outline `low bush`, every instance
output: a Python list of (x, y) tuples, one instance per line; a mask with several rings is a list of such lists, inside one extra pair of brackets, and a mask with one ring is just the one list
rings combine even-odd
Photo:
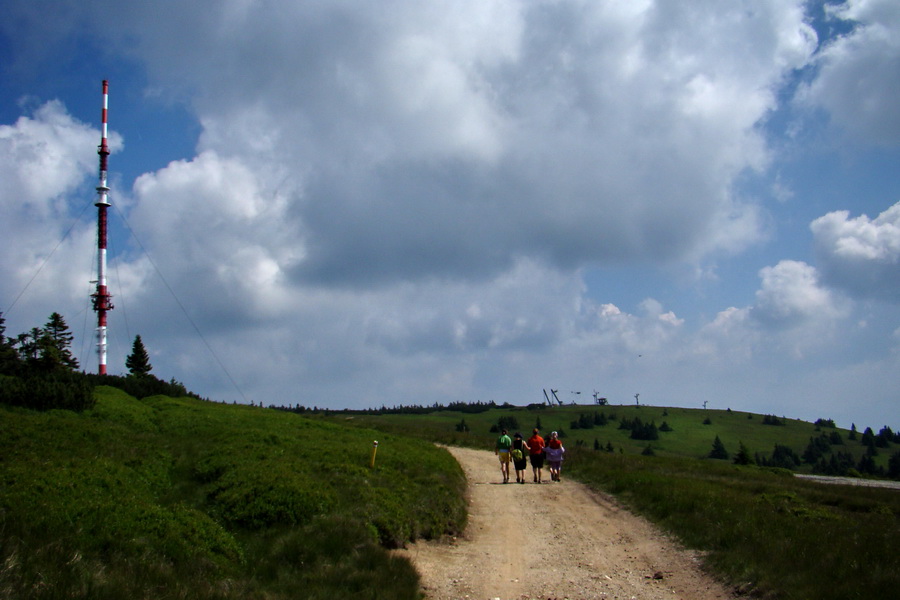
[(17, 376), (0, 375), (0, 404), (23, 407), (43, 411), (57, 409), (80, 411), (90, 409), (94, 405), (93, 386), (82, 374), (63, 371), (51, 373), (39, 373)]
[(0, 597), (57, 598), (296, 598), (418, 598), (418, 578), (410, 564), (387, 551), (417, 537), (434, 537), (460, 531), (465, 521), (464, 476), (450, 454), (425, 441), (380, 434), (376, 467), (369, 468), (374, 433), (256, 407), (221, 405), (195, 399), (154, 396), (139, 401), (114, 388), (102, 387), (96, 390), (97, 406), (82, 413), (56, 410), (41, 412), (0, 405), (0, 566)]

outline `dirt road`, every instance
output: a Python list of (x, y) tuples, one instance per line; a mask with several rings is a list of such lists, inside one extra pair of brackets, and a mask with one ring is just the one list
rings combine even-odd
[(450, 448), (466, 473), (469, 486), (469, 525), (463, 536), (449, 542), (417, 542), (401, 552), (409, 556), (422, 575), (425, 595), (431, 600), (558, 600), (630, 599), (647, 600), (721, 600), (735, 598), (729, 589), (701, 572), (696, 557), (680, 547), (649, 524), (618, 505), (612, 498), (589, 491), (586, 487), (571, 480), (551, 483), (545, 469), (544, 483), (534, 485), (529, 467), (527, 484), (511, 484), (502, 484), (497, 457), (486, 451)]

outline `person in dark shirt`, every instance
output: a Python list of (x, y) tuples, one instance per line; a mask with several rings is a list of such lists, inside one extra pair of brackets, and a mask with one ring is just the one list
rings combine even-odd
[(521, 433), (515, 432), (511, 453), (517, 477), (517, 483), (525, 484), (525, 471), (527, 467), (528, 457), (528, 446), (524, 441)]

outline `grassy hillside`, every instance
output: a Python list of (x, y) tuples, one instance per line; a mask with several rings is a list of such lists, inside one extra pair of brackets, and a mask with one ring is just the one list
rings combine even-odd
[[(254, 407), (216, 404), (191, 398), (149, 397), (139, 401), (117, 389), (99, 387), (93, 409), (80, 413), (59, 410), (44, 412), (0, 406), (0, 598), (189, 598), (193, 599), (372, 598), (418, 598), (418, 578), (410, 564), (387, 551), (409, 539), (459, 531), (465, 523), (464, 474), (449, 454), (430, 443), (434, 441), (489, 448), (496, 436), (489, 430), (502, 419), (513, 430), (559, 430), (570, 450), (564, 472), (616, 496), (704, 554), (707, 564), (730, 582), (763, 597), (789, 599), (893, 598), (900, 585), (900, 492), (799, 482), (783, 469), (736, 466), (729, 460), (704, 459), (717, 435), (733, 455), (742, 443), (751, 453), (766, 454), (777, 443), (803, 451), (810, 439), (837, 433), (843, 440), (833, 448), (861, 457), (868, 451), (860, 437), (851, 441), (849, 432), (787, 419), (773, 426), (762, 415), (642, 406), (494, 408), (477, 412), (445, 411), (375, 416), (344, 412), (309, 417)], [(672, 427), (655, 441), (634, 440), (621, 423), (637, 420)], [(900, 446), (892, 441), (874, 457), (884, 465)], [(369, 466), (375, 439), (379, 443), (374, 469)], [(656, 456), (640, 456), (650, 445)]]
[[(457, 531), (464, 525), (463, 475), (449, 454), (423, 441), (318, 421), (254, 407), (221, 405), (188, 398), (152, 397), (139, 401), (114, 388), (98, 388), (96, 408), (82, 413), (63, 411), (39, 412), (0, 406), (0, 598), (417, 598), (418, 579), (410, 564), (393, 557), (386, 549), (410, 539)], [(380, 441), (374, 470), (369, 465), (374, 439)]]
[[(529, 408), (523, 407), (492, 408), (479, 413), (466, 413), (454, 410), (445, 410), (422, 414), (354, 415), (353, 420), (379, 428), (418, 435), (455, 444), (490, 447), (495, 437), (489, 430), (499, 423), (501, 418), (512, 419), (515, 426), (509, 428), (527, 434), (537, 424), (545, 435), (553, 430), (558, 431), (568, 447), (612, 446), (615, 452), (638, 455), (650, 446), (656, 456), (692, 458), (702, 458), (708, 456), (717, 435), (733, 456), (743, 443), (751, 456), (770, 457), (776, 444), (789, 447), (801, 458), (812, 439), (838, 434), (841, 444), (832, 444), (824, 459), (837, 452), (851, 454), (855, 465), (868, 452), (860, 430), (853, 439), (850, 431), (777, 416), (778, 425), (766, 424), (773, 420), (770, 416), (736, 411), (626, 405), (610, 406), (584, 406), (568, 405), (552, 407), (538, 405)], [(622, 422), (636, 419), (659, 428), (665, 423), (672, 429), (668, 432), (660, 431), (657, 440), (632, 440), (632, 430), (621, 428)], [(900, 451), (900, 445), (895, 443), (879, 451), (873, 458), (876, 465), (886, 470), (891, 455)], [(812, 472), (814, 464), (802, 463), (796, 467), (798, 472)], [(589, 429), (572, 427), (579, 420), (592, 423)], [(593, 425), (602, 416), (606, 418), (606, 425)], [(457, 431), (464, 421), (468, 433)]]
[(567, 459), (566, 473), (611, 494), (679, 538), (686, 546), (702, 551), (705, 563), (726, 581), (755, 596), (788, 600), (886, 600), (895, 598), (900, 585), (900, 553), (896, 552), (900, 531), (900, 490), (818, 484), (792, 477), (788, 472), (734, 465), (726, 461), (637, 456), (598, 452), (576, 448)]
[[(420, 415), (402, 414), (354, 415), (349, 422), (461, 445), (492, 448), (496, 435), (488, 430), (501, 421), (525, 433), (539, 423), (542, 431), (560, 430), (569, 449), (562, 473), (612, 495), (701, 553), (708, 567), (739, 589), (753, 597), (792, 600), (894, 599), (900, 586), (900, 491), (849, 486), (828, 486), (795, 478), (787, 469), (735, 465), (732, 461), (706, 458), (717, 435), (734, 456), (742, 442), (751, 453), (770, 453), (775, 444), (791, 446), (801, 455), (811, 439), (837, 432), (844, 442), (833, 447), (861, 458), (867, 450), (860, 437), (850, 441), (850, 432), (804, 422), (736, 412), (629, 406), (597, 407), (569, 406), (549, 408), (495, 408), (477, 413), (443, 411)], [(668, 423), (673, 430), (653, 441), (631, 440), (631, 431), (619, 428), (621, 421), (640, 418), (643, 422)], [(572, 428), (573, 421), (596, 412), (607, 415), (607, 425)], [(900, 447), (892, 442), (875, 457), (884, 464)], [(652, 446), (655, 456), (642, 456), (648, 445)], [(349, 415), (331, 416), (347, 421)]]

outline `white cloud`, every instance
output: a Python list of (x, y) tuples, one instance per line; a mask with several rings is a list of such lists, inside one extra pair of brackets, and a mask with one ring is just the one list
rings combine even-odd
[(900, 203), (896, 203), (873, 220), (865, 215), (850, 219), (848, 210), (832, 212), (815, 220), (810, 226), (814, 236), (817, 260), (825, 280), (830, 284), (845, 290), (854, 296), (879, 298), (896, 303), (900, 302)]
[(804, 20), (801, 3), (772, 2), (743, 5), (717, 4), (537, 2), (393, 3), (388, 7), (283, 3), (278, 10), (260, 11), (237, 5), (218, 11), (177, 2), (164, 11), (118, 6), (105, 18), (116, 18), (116, 31), (135, 41), (128, 50), (146, 64), (162, 94), (183, 95), (187, 89), (204, 128), (199, 148), (241, 160), (246, 166), (275, 165), (295, 193), (288, 202), (307, 251), (291, 277), (306, 284), (379, 285), (431, 277), (495, 277), (526, 256), (569, 269), (614, 258), (691, 259), (724, 249), (733, 253), (761, 238), (759, 208), (731, 197), (734, 178), (744, 170), (764, 168), (770, 157), (757, 125), (776, 104), (775, 92), (788, 72), (803, 65), (815, 47), (815, 35)]
[(782, 259), (775, 267), (766, 267), (759, 272), (762, 282), (760, 290), (756, 294), (757, 300), (752, 315), (767, 326), (790, 327), (808, 322), (812, 320), (829, 319), (840, 316), (843, 312), (838, 301), (829, 290), (820, 285), (818, 274), (815, 268), (802, 262)]
[[(130, 218), (143, 246), (152, 260), (165, 268), (165, 275), (176, 289), (189, 296), (192, 302), (202, 300), (206, 317), (226, 317), (230, 328), (235, 316), (252, 321), (264, 316), (280, 317), (287, 306), (290, 293), (286, 288), (284, 271), (300, 259), (304, 251), (302, 238), (296, 237), (288, 216), (286, 197), (264, 185), (261, 172), (253, 170), (235, 158), (222, 157), (212, 151), (206, 151), (189, 161), (175, 161), (156, 173), (144, 174), (136, 180), (134, 187), (134, 205)], [(145, 271), (152, 279), (153, 272)]]
[[(96, 146), (99, 142), (99, 132), (73, 119), (59, 101), (50, 101), (37, 108), (31, 117), (22, 116), (14, 125), (0, 125), (0, 177), (3, 181), (2, 200), (7, 209), (25, 206), (31, 219), (42, 219), (59, 215), (67, 210), (64, 194), (70, 192), (83, 182), (88, 172), (97, 166)], [(22, 210), (7, 210), (4, 222), (11, 225), (9, 219), (25, 215)]]
[(855, 27), (850, 33), (836, 39), (822, 50), (819, 56), (819, 73), (811, 84), (801, 89), (798, 97), (802, 102), (825, 108), (833, 121), (854, 137), (868, 142), (895, 145), (900, 141), (900, 111), (895, 100), (900, 94), (900, 7), (894, 0), (850, 0), (829, 11), (837, 18), (854, 23)]
[[(59, 101), (51, 101), (37, 107), (31, 116), (23, 116), (11, 125), (0, 125), (0, 206), (3, 216), (0, 220), (0, 236), (4, 244), (0, 275), (6, 287), (2, 312), (14, 308), (6, 317), (10, 333), (15, 333), (44, 323), (51, 312), (57, 311), (71, 315), (86, 302), (90, 276), (91, 257), (96, 255), (95, 226), (89, 224), (95, 213), (93, 206), (96, 195), (92, 188), (84, 185), (90, 173), (96, 173), (98, 161), (96, 151), (101, 133), (74, 119)], [(121, 147), (119, 136), (111, 136), (111, 150)], [(67, 261), (74, 256), (82, 256), (84, 261), (74, 266)], [(90, 217), (86, 220), (78, 218), (86, 212)]]

